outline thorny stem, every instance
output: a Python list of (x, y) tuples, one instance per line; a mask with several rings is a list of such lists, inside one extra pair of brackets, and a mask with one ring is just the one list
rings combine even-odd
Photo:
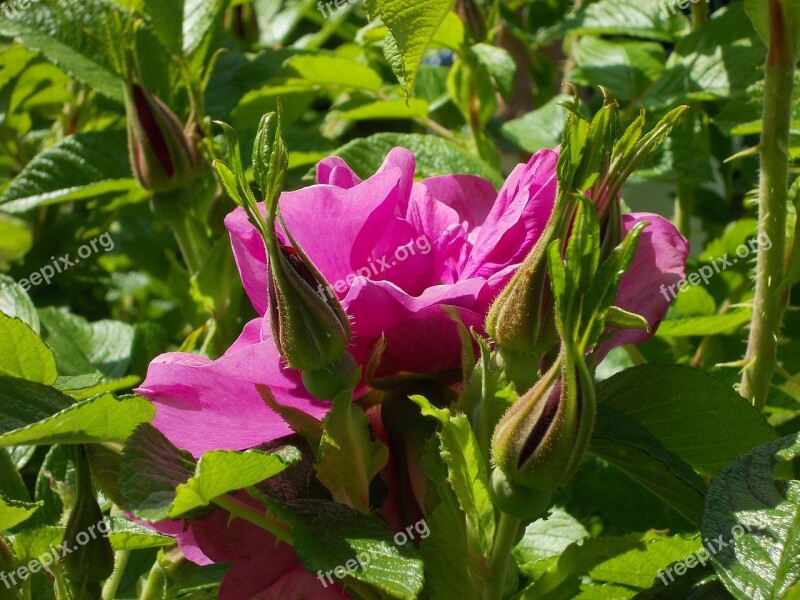
[(776, 366), (778, 337), (780, 333), (782, 319), (788, 300), (788, 290), (784, 288), (788, 181), (788, 152), (792, 102), (794, 62), (781, 0), (769, 0), (770, 24), (770, 45), (766, 68), (762, 137), (760, 145), (761, 161), (761, 178), (759, 196), (759, 239), (769, 238), (773, 244), (770, 250), (760, 249), (758, 254), (754, 310), (740, 393), (761, 410), (765, 406), (773, 373)]

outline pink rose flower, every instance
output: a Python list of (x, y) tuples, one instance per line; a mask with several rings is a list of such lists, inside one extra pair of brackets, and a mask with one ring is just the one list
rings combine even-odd
[[(461, 344), (455, 323), (441, 308), (455, 306), (464, 324), (481, 331), (491, 303), (509, 281), (544, 230), (553, 210), (557, 186), (555, 151), (543, 150), (515, 169), (498, 195), (490, 182), (470, 175), (450, 175), (414, 182), (415, 160), (409, 150), (393, 149), (377, 173), (362, 182), (341, 158), (328, 158), (317, 166), (317, 185), (281, 195), (280, 208), (287, 228), (329, 283), (319, 294), (336, 294), (351, 320), (353, 337), (349, 350), (363, 366), (382, 337), (387, 341), (377, 376), (439, 372), (460, 367)], [(260, 317), (247, 324), (239, 339), (217, 360), (173, 352), (155, 358), (139, 391), (158, 407), (154, 425), (175, 444), (196, 456), (213, 449), (245, 450), (292, 434), (288, 425), (265, 405), (254, 384), (268, 385), (279, 404), (295, 407), (321, 420), (331, 404), (314, 399), (305, 391), (298, 372), (286, 369), (274, 345), (266, 317), (268, 269), (263, 241), (240, 208), (225, 218), (243, 285)], [(315, 576), (306, 574), (287, 545), (276, 545), (267, 535), (219, 511), (194, 523), (183, 533), (182, 525), (163, 523), (158, 527), (177, 537), (189, 559), (199, 563), (235, 562), (219, 596), (224, 600), (251, 598), (347, 598), (338, 589), (323, 589)], [(621, 332), (601, 350), (625, 343), (639, 343), (651, 337), (670, 305), (659, 291), (661, 284), (671, 285), (683, 279), (689, 245), (670, 222), (655, 214), (631, 214), (622, 218), (625, 233), (642, 220), (649, 222), (630, 272), (623, 279), (617, 302), (620, 307), (644, 315), (652, 330)]]

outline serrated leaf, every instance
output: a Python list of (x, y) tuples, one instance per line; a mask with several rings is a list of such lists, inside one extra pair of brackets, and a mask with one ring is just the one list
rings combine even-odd
[(175, 497), (167, 517), (174, 518), (210, 504), (216, 497), (255, 485), (280, 473), (300, 458), (299, 452), (284, 452), (279, 455), (253, 450), (242, 452), (218, 450), (204, 453), (196, 465), (194, 474), (187, 482), (177, 486)]
[(106, 2), (79, 2), (72, 0), (40, 0), (19, 10), (11, 18), (7, 15), (0, 17), (0, 34), (11, 37), (30, 50), (41, 53), (50, 61), (78, 80), (88, 85), (99, 93), (115, 101), (123, 102), (122, 86), (111, 57), (110, 47), (106, 43), (111, 33), (107, 20), (109, 14), (114, 13), (123, 22), (127, 15), (120, 7)]
[(413, 152), (417, 162), (417, 176), (423, 178), (458, 173), (478, 175), (496, 184), (503, 183), (499, 173), (486, 163), (458, 145), (435, 136), (416, 134), (379, 133), (369, 137), (355, 140), (339, 148), (334, 154), (343, 158), (358, 175), (363, 178), (370, 177), (378, 170), (387, 154), (395, 147), (403, 147)]
[(576, 83), (595, 86), (601, 85), (609, 89), (615, 98), (626, 102), (639, 95), (657, 79), (663, 71), (666, 58), (665, 51), (661, 45), (653, 42), (627, 41), (616, 40), (612, 42), (591, 36), (583, 36), (574, 48), (573, 56), (578, 67), (571, 79)]
[[(374, 595), (378, 589), (383, 597), (415, 600), (423, 587), (423, 565), (407, 532), (393, 534), (382, 520), (374, 516), (363, 515), (343, 505), (321, 500), (299, 500), (276, 509), (280, 518), (291, 525), (293, 547), (298, 557), (308, 571), (315, 574), (322, 570), (323, 580), (328, 585), (340, 579), (332, 572), (338, 568), (348, 577), (342, 582), (346, 589), (360, 590), (359, 585), (369, 585), (368, 592)], [(425, 535), (424, 519), (417, 531), (416, 524), (410, 530), (415, 538)], [(363, 559), (363, 567), (358, 558)]]
[(397, 53), (392, 64), (393, 69), (407, 95), (410, 95), (424, 53), (453, 5), (453, 0), (429, 0), (425, 2), (410, 3), (404, 0), (370, 0), (369, 6), (372, 17), (380, 16), (382, 21), (388, 28)]
[(43, 338), (54, 351), (61, 375), (81, 375), (100, 372), (107, 378), (120, 378), (126, 374), (130, 365), (133, 340), (133, 327), (127, 324), (110, 320), (104, 320), (92, 323), (63, 309), (48, 308), (38, 311), (45, 331)]
[[(740, 3), (734, 3), (714, 13), (713, 18), (700, 29), (680, 38), (667, 61), (664, 73), (647, 91), (643, 100), (645, 106), (655, 108), (671, 107), (678, 103), (693, 100), (698, 101), (730, 98), (745, 93), (749, 86), (764, 76), (760, 66), (764, 64), (765, 52)], [(749, 64), (749, 69), (740, 67)]]
[[(0, 414), (0, 445), (5, 446), (35, 444), (74, 444), (107, 442), (122, 443), (140, 423), (150, 421), (156, 412), (151, 403), (142, 397), (134, 396), (118, 399), (109, 394), (100, 396), (72, 405), (68, 397), (47, 386), (0, 377), (0, 401), (4, 415)], [(39, 405), (35, 410), (22, 411), (19, 405), (27, 399), (36, 400)], [(68, 404), (66, 408), (48, 415), (41, 414), (61, 403)]]
[[(155, 531), (143, 527), (123, 517), (106, 517), (107, 536), (112, 545), (114, 551), (134, 550), (172, 546), (175, 542), (174, 538), (162, 535)], [(20, 532), (14, 538), (14, 549), (17, 556), (20, 560), (25, 562), (42, 557), (55, 551), (61, 557), (62, 551), (61, 546), (65, 530), (64, 526), (54, 525)]]
[(163, 434), (150, 424), (143, 424), (138, 427), (126, 442), (122, 455), (120, 470), (120, 491), (126, 502), (125, 508), (143, 520), (158, 521), (167, 518), (176, 496), (175, 488), (185, 483), (194, 475), (196, 463), (191, 454), (176, 447)]
[(220, 450), (207, 452), (196, 463), (188, 452), (179, 449), (152, 425), (144, 424), (139, 427), (127, 441), (122, 455), (119, 488), (130, 510), (139, 518), (154, 521), (177, 518), (209, 505), (216, 497), (255, 485), (281, 472), (288, 466), (300, 458), (296, 449), (290, 447), (279, 453), (272, 454), (254, 450), (243, 452)]
[(127, 152), (127, 144), (125, 131), (111, 131), (79, 133), (69, 136), (41, 152), (33, 158), (0, 197), (0, 206), (5, 212), (20, 213), (28, 211), (36, 207), (55, 203), (90, 199), (108, 195), (121, 195), (138, 189), (136, 181), (132, 179)]
[(56, 362), (53, 353), (27, 324), (17, 318), (12, 318), (0, 312), (0, 339), (3, 339), (3, 344), (0, 348), (0, 374), (16, 377), (48, 385), (53, 384), (57, 378)]
[(447, 479), (448, 475), (447, 468), (440, 455), (437, 440), (433, 439), (427, 444), (423, 460), (423, 467), (432, 487), (435, 486), (439, 502), (433, 509), (429, 509), (428, 524), (431, 534), (422, 540), (421, 551), (426, 567), (426, 590), (430, 591), (431, 600), (449, 600), (454, 597), (464, 600), (480, 600), (485, 582), (481, 575), (472, 567), (468, 540), (466, 517), (461, 509), (457, 498)]
[(482, 455), (466, 415), (450, 416), (440, 432), (440, 453), (448, 469), (448, 478), (467, 520), (467, 529), (473, 560), (479, 561), (482, 557), (487, 557), (494, 537), (495, 520), (494, 507), (489, 489), (489, 481), (485, 465), (487, 459)]
[(40, 322), (37, 310), (25, 291), (12, 279), (6, 275), (0, 274), (0, 312), (10, 317), (16, 317), (28, 324), (35, 333), (39, 334), (40, 330)]
[(703, 371), (677, 365), (649, 364), (629, 369), (600, 383), (597, 388), (598, 409), (610, 408), (628, 416), (655, 437), (668, 450), (690, 465), (700, 474), (712, 475), (737, 456), (762, 443), (775, 439), (776, 434), (760, 413), (726, 384)]
[[(523, 572), (535, 578), (535, 582), (527, 588), (517, 597), (521, 600), (566, 600), (576, 598), (583, 582), (587, 576), (599, 583), (614, 583), (617, 578), (632, 580), (633, 573), (617, 573), (614, 564), (619, 565), (621, 560), (641, 563), (640, 569), (650, 574), (650, 580), (655, 579), (659, 568), (685, 556), (700, 546), (699, 540), (688, 544), (681, 538), (664, 538), (668, 552), (659, 552), (659, 547), (653, 545), (664, 537), (660, 533), (652, 531), (644, 534), (635, 533), (620, 537), (589, 538), (580, 542), (571, 544), (560, 556), (520, 566)], [(634, 580), (638, 583), (647, 578), (646, 574), (637, 576)], [(679, 540), (676, 548), (669, 546), (670, 539)], [(648, 581), (641, 587), (649, 587)]]
[[(735, 459), (732, 463), (721, 470), (709, 488), (701, 530), (711, 547), (711, 560), (720, 578), (733, 596), (739, 600), (768, 600), (784, 598), (791, 588), (800, 584), (800, 482), (796, 478), (796, 462), (800, 452), (800, 435), (795, 434), (758, 447)], [(787, 466), (788, 477), (780, 469)]]
[(519, 564), (532, 563), (559, 555), (571, 545), (584, 539), (589, 535), (584, 526), (576, 519), (562, 509), (556, 507), (551, 509), (546, 518), (539, 519), (528, 525), (522, 539), (513, 550), (514, 557)]
[(685, 28), (686, 22), (680, 14), (670, 14), (662, 0), (602, 0), (584, 5), (576, 14), (570, 16), (549, 35), (556, 36), (564, 35), (568, 30), (583, 35), (613, 35), (652, 39), (663, 41), (673, 41), (679, 31)]
[(197, 55), (198, 60), (202, 61), (217, 30), (221, 25), (230, 0), (184, 0), (165, 2), (158, 0), (144, 0), (143, 9), (155, 34), (167, 50), (173, 54), (191, 57)]
[(6, 531), (28, 520), (41, 506), (41, 502), (32, 503), (9, 499), (0, 494), (0, 531)]
[(353, 402), (350, 390), (338, 395), (323, 422), (323, 433), (319, 447), (317, 465), (317, 476), (332, 494), (334, 500), (365, 514), (370, 513), (369, 489), (371, 481), (383, 468), (389, 460), (389, 449), (371, 433), (368, 419), (361, 409)]

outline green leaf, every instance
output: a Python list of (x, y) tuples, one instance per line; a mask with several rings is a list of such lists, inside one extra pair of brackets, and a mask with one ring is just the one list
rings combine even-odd
[(25, 291), (12, 279), (6, 275), (0, 274), (0, 312), (10, 317), (17, 317), (30, 326), (33, 331), (39, 334), (40, 330), (40, 322), (37, 310)]
[[(145, 528), (125, 518), (119, 517), (106, 517), (107, 535), (115, 551), (168, 547), (175, 544), (174, 538), (162, 535), (150, 529)], [(15, 535), (14, 544), (14, 551), (20, 561), (27, 562), (52, 553), (54, 548), (61, 556), (60, 546), (64, 537), (65, 527), (57, 525), (21, 531)]]
[(562, 95), (557, 95), (539, 108), (519, 118), (508, 121), (501, 126), (501, 136), (528, 152), (533, 153), (545, 148), (555, 148), (561, 142), (563, 127), (568, 111), (562, 104), (573, 100), (570, 96)]
[[(643, 102), (646, 106), (654, 108), (667, 108), (681, 102), (726, 99), (745, 93), (748, 87), (759, 80), (763, 75), (761, 68), (765, 59), (765, 52), (744, 12), (741, 3), (736, 3), (714, 12), (713, 18), (700, 29), (681, 38), (676, 44), (674, 50), (667, 61), (664, 73), (645, 94)], [(740, 68), (747, 64), (749, 68)]]
[(589, 534), (580, 522), (564, 510), (556, 507), (552, 509), (546, 518), (537, 520), (527, 526), (522, 539), (513, 551), (514, 558), (521, 564), (536, 562), (562, 554), (571, 545), (587, 538)]
[[(431, 533), (423, 519), (404, 531), (393, 535), (382, 520), (374, 516), (363, 515), (341, 504), (320, 500), (298, 500), (276, 509), (280, 518), (291, 525), (293, 549), (309, 573), (320, 574), (320, 584), (327, 587), (340, 579), (338, 575), (348, 576), (343, 582), (345, 588), (360, 592), (359, 597), (374, 598), (377, 588), (383, 597), (411, 600), (417, 599), (423, 585), (423, 563), (418, 557), (413, 541)], [(365, 585), (368, 595), (364, 593)]]
[(5, 212), (22, 213), (37, 207), (56, 203), (91, 199), (107, 196), (117, 196), (138, 190), (136, 182), (131, 176), (127, 151), (127, 144), (125, 131), (111, 131), (79, 133), (69, 136), (34, 157), (0, 197), (0, 206)]
[(667, 449), (651, 434), (629, 417), (607, 407), (599, 408), (590, 448), (593, 453), (619, 469), (657, 496), (694, 524), (699, 524), (705, 491), (705, 485), (701, 477), (695, 473), (689, 465)]
[(106, 517), (109, 530), (108, 536), (115, 551), (167, 547), (175, 544), (175, 539), (158, 533), (152, 529), (146, 528), (126, 518), (120, 517)]
[(127, 17), (122, 8), (106, 2), (79, 2), (75, 0), (41, 0), (18, 11), (12, 18), (0, 15), (0, 34), (10, 37), (30, 50), (42, 53), (48, 60), (79, 81), (83, 82), (102, 95), (122, 104), (123, 100), (122, 86), (111, 57), (111, 29), (108, 24), (110, 15), (116, 13), (116, 17), (124, 22)]
[(0, 213), (0, 266), (17, 260), (21, 258), (31, 249), (33, 242), (33, 237), (31, 232), (24, 222)]
[(196, 56), (198, 62), (205, 59), (214, 36), (221, 27), (230, 0), (172, 0), (168, 2), (157, 0), (144, 0), (143, 7), (154, 33), (166, 49), (173, 54), (191, 57)]
[(72, 402), (70, 398), (48, 386), (22, 379), (0, 375), (0, 436), (10, 433), (49, 418), (59, 412), (72, 406)]
[(658, 337), (668, 338), (698, 336), (735, 334), (752, 320), (752, 308), (743, 308), (716, 315), (692, 317), (686, 317), (666, 318), (660, 325), (656, 333)]
[(323, 422), (323, 434), (319, 447), (317, 465), (317, 477), (330, 491), (335, 501), (348, 506), (364, 514), (370, 513), (369, 489), (371, 481), (383, 468), (389, 460), (389, 449), (371, 433), (368, 419), (364, 413), (352, 400), (352, 394), (349, 390), (337, 396)]
[(133, 327), (117, 321), (105, 320), (92, 323), (63, 309), (48, 308), (38, 311), (45, 331), (44, 339), (54, 351), (61, 375), (82, 375), (100, 371), (106, 378), (119, 378), (126, 374), (130, 364), (133, 339)]
[(597, 388), (598, 410), (612, 409), (629, 417), (659, 441), (664, 447), (690, 465), (700, 474), (712, 475), (738, 455), (757, 445), (775, 439), (775, 433), (755, 408), (726, 384), (703, 371), (676, 365), (648, 364), (629, 369), (600, 383)]
[(0, 337), (4, 342), (0, 349), (0, 374), (21, 378), (48, 385), (53, 384), (57, 378), (56, 362), (53, 353), (27, 324), (17, 318), (12, 318), (0, 312)]
[(176, 488), (190, 480), (195, 474), (196, 463), (191, 454), (176, 447), (159, 431), (150, 424), (141, 424), (126, 442), (122, 455), (119, 487), (126, 504), (125, 508), (131, 511), (139, 518), (151, 521), (158, 521), (167, 518), (176, 497)]
[(621, 537), (588, 538), (580, 542), (571, 544), (560, 556), (521, 566), (521, 570), (528, 575), (535, 578), (535, 582), (519, 595), (520, 600), (567, 600), (577, 597), (582, 584), (586, 581), (596, 584), (621, 584), (629, 588), (643, 590), (649, 588), (659, 571), (677, 560), (681, 560), (699, 549), (701, 541), (677, 537), (664, 537), (661, 533), (652, 531), (644, 534), (631, 534)]
[[(495, 521), (495, 511), (491, 496), (487, 467), (487, 458), (482, 452), (467, 417), (462, 414), (453, 415), (446, 411), (437, 411), (436, 416), (442, 425), (438, 434), (440, 455), (447, 468), (447, 479), (466, 518), (466, 533), (468, 554), (472, 565), (479, 573), (485, 569), (494, 537)], [(410, 396), (411, 400), (418, 404), (422, 409), (423, 414), (431, 415), (436, 411), (423, 396)]]
[(120, 473), (120, 490), (134, 514), (143, 519), (154, 521), (177, 518), (209, 505), (219, 496), (255, 485), (280, 473), (288, 466), (299, 460), (299, 453), (293, 446), (274, 454), (253, 450), (243, 452), (219, 450), (205, 453), (196, 464), (189, 453), (178, 449), (162, 434), (151, 425), (145, 424), (138, 428), (128, 441), (123, 452)]
[(426, 591), (430, 591), (431, 600), (449, 600), (454, 597), (464, 600), (481, 600), (485, 579), (473, 566), (470, 554), (466, 517), (461, 508), (457, 497), (447, 480), (448, 472), (438, 450), (439, 445), (434, 438), (427, 444), (423, 460), (423, 467), (430, 483), (430, 490), (436, 489), (438, 502), (433, 509), (429, 506), (428, 524), (431, 534), (422, 540), (421, 551), (426, 567)]
[(611, 42), (592, 36), (583, 36), (574, 48), (573, 56), (578, 68), (572, 75), (572, 80), (576, 83), (594, 86), (601, 85), (609, 89), (614, 97), (626, 102), (638, 96), (660, 76), (663, 71), (666, 58), (665, 51), (661, 45), (653, 42), (637, 42), (615, 40)]
[(64, 500), (61, 494), (68, 495), (66, 481), (67, 473), (69, 466), (69, 460), (63, 447), (57, 445), (50, 448), (38, 473), (35, 486), (35, 500), (42, 502), (42, 508), (38, 516), (44, 525), (54, 525), (60, 522), (64, 511)]
[[(22, 380), (0, 377), (0, 397), (4, 414), (0, 414), (0, 446), (39, 444), (75, 444), (108, 442), (122, 443), (140, 423), (151, 421), (156, 411), (151, 403), (142, 397), (134, 396), (118, 399), (108, 393), (64, 408), (57, 412), (52, 410), (61, 403), (70, 404), (70, 399), (54, 389)], [(34, 401), (39, 405), (24, 411), (19, 405), (27, 400)]]
[(360, 177), (365, 178), (372, 176), (381, 165), (386, 155), (395, 147), (403, 147), (413, 152), (417, 161), (417, 177), (423, 178), (456, 173), (470, 174), (480, 176), (497, 185), (503, 183), (499, 173), (486, 163), (458, 145), (438, 137), (429, 135), (411, 134), (379, 133), (366, 138), (357, 139), (338, 149), (335, 154), (343, 158)]
[(415, 98), (411, 98), (408, 103), (400, 99), (385, 101), (376, 101), (335, 114), (337, 118), (355, 121), (368, 120), (397, 119), (408, 119), (416, 117), (424, 117), (428, 115), (429, 107), (429, 103), (423, 99)]
[(479, 63), (483, 65), (496, 83), (497, 88), (501, 94), (505, 99), (509, 99), (513, 91), (514, 81), (517, 69), (516, 61), (507, 50), (488, 44), (481, 43), (472, 46), (471, 50), (477, 58)]
[(40, 502), (34, 503), (24, 502), (16, 500), (7, 499), (0, 492), (0, 532), (8, 530), (28, 520), (41, 506)]
[(275, 455), (255, 450), (242, 452), (218, 450), (205, 453), (197, 463), (194, 474), (187, 482), (177, 486), (175, 499), (169, 511), (168, 518), (174, 518), (210, 504), (218, 496), (249, 487), (277, 475), (299, 460), (301, 454), (290, 446), (288, 450)]
[(380, 75), (368, 66), (345, 57), (322, 55), (298, 55), (292, 57), (285, 62), (284, 67), (288, 74), (298, 77), (314, 86), (327, 87), (340, 87), (367, 90), (373, 92), (380, 90), (383, 85), (383, 81)]
[(390, 62), (396, 75), (407, 95), (410, 95), (424, 53), (453, 5), (453, 0), (430, 0), (426, 2), (410, 3), (403, 0), (369, 0), (368, 6), (372, 17), (380, 16), (382, 21), (389, 29), (391, 40), (388, 47), (396, 49), (397, 53), (387, 52)]
[(800, 483), (797, 479), (797, 460), (800, 455), (800, 435), (795, 434), (751, 450), (721, 470), (709, 488), (701, 530), (708, 544), (712, 562), (720, 578), (734, 597), (740, 600), (756, 598), (771, 599), (783, 598), (792, 587), (800, 584)]
[(662, 0), (600, 0), (585, 5), (581, 10), (566, 19), (562, 25), (557, 26), (551, 35), (561, 36), (570, 31), (582, 35), (611, 35), (653, 39), (661, 41), (673, 41), (679, 31), (686, 27), (686, 21), (680, 14), (670, 14)]

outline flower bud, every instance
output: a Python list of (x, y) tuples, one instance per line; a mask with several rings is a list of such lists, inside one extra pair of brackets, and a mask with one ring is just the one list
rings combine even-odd
[(157, 192), (183, 187), (193, 180), (200, 164), (197, 149), (196, 136), (187, 134), (178, 118), (167, 105), (142, 86), (135, 82), (125, 87), (125, 101), (127, 117), (129, 156), (132, 170), (136, 178), (144, 189)]
[(595, 400), (593, 382), (582, 357), (575, 357), (562, 348), (560, 355), (549, 371), (518, 401), (506, 412), (494, 431), (492, 442), (492, 452), (495, 463), (502, 471), (511, 486), (546, 492), (554, 491), (572, 477), (587, 448), (595, 420)]
[(68, 519), (64, 539), (65, 548), (73, 550), (62, 557), (62, 563), (74, 597), (90, 600), (101, 599), (101, 583), (112, 574), (114, 567), (114, 555), (110, 542), (106, 536), (107, 528), (98, 526), (103, 520), (103, 515), (98, 504), (92, 481), (90, 467), (85, 446), (71, 447), (72, 458), (76, 474), (76, 501)]
[[(273, 112), (262, 118), (253, 153), (253, 167), (256, 180), (263, 193), (267, 216), (262, 228), (269, 262), (269, 316), (275, 344), (280, 354), (292, 368), (304, 371), (318, 371), (331, 368), (333, 364), (342, 360), (350, 341), (349, 321), (338, 299), (318, 291), (327, 289), (327, 282), (293, 237), (279, 216), (278, 205), (288, 166), (288, 153), (282, 138), (279, 117)], [(279, 220), (291, 246), (285, 245), (279, 241), (275, 230), (276, 220)]]
[(540, 238), (511, 281), (494, 302), (487, 317), (486, 326), (487, 333), (497, 346), (499, 355), (509, 378), (520, 385), (531, 384), (538, 369), (538, 359), (555, 347), (558, 341), (558, 337), (554, 316), (554, 305), (548, 277), (547, 248), (550, 238), (547, 234), (548, 229)]

